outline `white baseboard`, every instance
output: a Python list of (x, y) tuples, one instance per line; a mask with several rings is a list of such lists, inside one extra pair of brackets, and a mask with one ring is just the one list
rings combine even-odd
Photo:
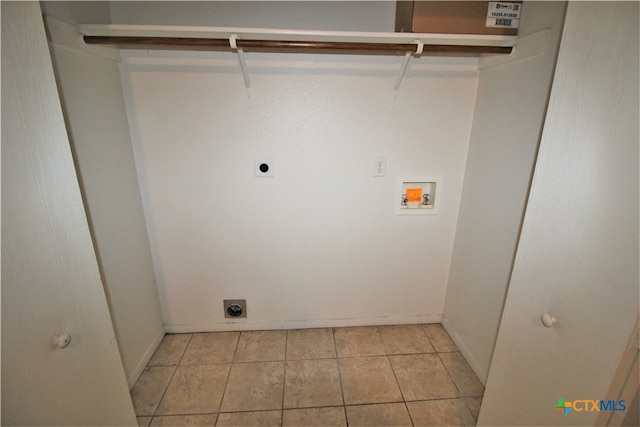
[(158, 332), (152, 341), (149, 345), (142, 358), (139, 362), (136, 367), (133, 371), (128, 379), (128, 384), (130, 391), (137, 381), (158, 347), (160, 344), (165, 334), (165, 329), (158, 331)]
[(309, 319), (274, 321), (252, 321), (244, 319), (231, 320), (207, 323), (189, 324), (165, 324), (165, 328), (168, 333), (184, 333), (230, 331), (257, 330), (296, 329), (333, 327), (368, 326), (384, 325), (413, 324), (439, 323), (441, 319), (441, 314), (425, 315), (389, 316), (331, 319)]
[(480, 381), (486, 386), (487, 377), (487, 373), (481, 368), (471, 353), (464, 344), (452, 326), (443, 315), (440, 322), (444, 328), (450, 336)]

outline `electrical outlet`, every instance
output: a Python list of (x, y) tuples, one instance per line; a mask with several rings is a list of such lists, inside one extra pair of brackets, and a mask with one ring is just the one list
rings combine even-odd
[(374, 167), (373, 176), (376, 177), (384, 177), (386, 174), (386, 158), (384, 157), (375, 157), (374, 160)]

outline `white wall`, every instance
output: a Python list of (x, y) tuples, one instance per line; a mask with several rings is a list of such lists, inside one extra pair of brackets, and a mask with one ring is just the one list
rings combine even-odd
[(76, 1), (72, 0), (64, 1), (55, 1), (45, 0), (40, 2), (43, 14), (61, 21), (73, 24), (80, 23), (111, 24), (111, 10), (109, 1)]
[[(158, 283), (167, 329), (180, 331), (440, 321), (443, 305), (477, 83), (476, 59), (416, 59), (397, 93), (392, 90), (401, 57), (270, 54), (247, 54), (252, 86), (246, 90), (233, 53), (152, 53), (132, 51), (125, 55), (123, 71), (138, 168)], [(440, 215), (412, 217), (394, 215), (397, 176), (442, 175), (443, 183)], [(222, 299), (247, 298), (249, 319), (233, 324), (223, 319)], [(261, 156), (276, 159), (275, 178), (254, 178), (253, 159)], [(388, 158), (387, 177), (373, 178), (373, 157), (379, 154)]]
[(309, 30), (387, 31), (393, 32), (395, 24), (395, 1), (389, 1), (172, 1), (133, 1), (119, 2), (111, 2), (111, 14), (114, 23), (127, 24), (180, 25), (235, 27), (274, 28)]
[[(120, 347), (122, 360), (131, 388), (164, 335), (164, 331), (146, 227), (125, 108), (119, 69), (119, 55), (117, 50), (88, 46), (80, 43), (73, 26), (55, 19), (46, 18), (60, 94), (96, 252), (114, 326)], [(45, 5), (45, 12), (66, 19), (77, 19), (89, 15), (94, 6), (90, 3), (56, 2)]]
[[(525, 58), (481, 70), (460, 210), (451, 265), (443, 323), (455, 340), (482, 381), (486, 378), (497, 333), (514, 257), (545, 112), (561, 33), (566, 2), (524, 2), (520, 31), (522, 48), (516, 48), (516, 55)], [(548, 28), (545, 45), (538, 43), (540, 32)]]
[[(124, 56), (123, 78), (155, 268), (167, 330), (180, 331), (439, 321), (442, 310), (477, 82), (477, 58), (414, 60), (398, 93), (392, 90), (402, 57), (247, 53), (252, 88), (245, 89), (235, 54), (128, 51)], [(113, 23), (140, 23), (393, 31), (395, 12), (394, 2), (339, 2), (199, 3), (145, 3), (118, 2), (111, 4)], [(443, 175), (443, 189), (439, 216), (404, 217), (394, 216), (397, 176)], [(223, 318), (222, 299), (247, 298), (248, 320), (232, 323)], [(253, 177), (253, 159), (261, 156), (276, 159), (276, 177), (269, 179)], [(385, 178), (372, 177), (373, 156), (387, 156), (389, 169)]]

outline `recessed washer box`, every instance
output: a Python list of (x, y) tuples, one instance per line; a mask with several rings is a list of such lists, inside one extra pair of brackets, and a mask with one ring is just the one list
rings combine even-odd
[(395, 203), (395, 213), (398, 215), (427, 215), (439, 213), (439, 201), (441, 197), (441, 185), (442, 177), (438, 176), (432, 176), (428, 177), (402, 177), (398, 179)]

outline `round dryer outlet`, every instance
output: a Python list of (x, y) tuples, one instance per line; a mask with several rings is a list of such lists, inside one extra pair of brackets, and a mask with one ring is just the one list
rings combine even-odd
[(225, 318), (247, 318), (246, 311), (246, 300), (224, 300), (224, 308)]
[(231, 317), (241, 317), (244, 312), (243, 307), (237, 304), (231, 304), (231, 305), (227, 307), (227, 314)]

